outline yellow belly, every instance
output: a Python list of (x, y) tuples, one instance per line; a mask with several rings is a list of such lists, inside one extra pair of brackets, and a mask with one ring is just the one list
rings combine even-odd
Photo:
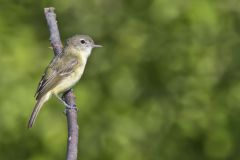
[(69, 89), (77, 83), (81, 77), (83, 73), (84, 67), (79, 67), (77, 70), (67, 77), (64, 77), (66, 78), (62, 80), (52, 91), (53, 95), (54, 93), (55, 95), (65, 91)]

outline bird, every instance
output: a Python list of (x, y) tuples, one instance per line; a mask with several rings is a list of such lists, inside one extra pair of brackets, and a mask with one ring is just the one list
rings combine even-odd
[(60, 96), (60, 94), (68, 90), (74, 86), (80, 79), (85, 69), (88, 58), (91, 54), (93, 48), (101, 47), (103, 46), (95, 44), (91, 37), (87, 35), (74, 35), (66, 40), (63, 48), (62, 52), (54, 57), (46, 68), (44, 73), (39, 83), (35, 94), (36, 102), (28, 122), (28, 128), (32, 127), (36, 119), (38, 114), (45, 102), (47, 102), (53, 95), (57, 97), (67, 108), (71, 108)]

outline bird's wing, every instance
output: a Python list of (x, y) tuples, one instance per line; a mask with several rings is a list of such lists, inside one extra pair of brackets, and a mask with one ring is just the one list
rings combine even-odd
[(36, 99), (38, 99), (41, 97), (56, 86), (63, 78), (68, 76), (69, 75), (73, 72), (75, 67), (77, 67), (78, 64), (79, 66), (79, 61), (77, 57), (73, 56), (69, 56), (65, 55), (67, 56), (58, 56), (54, 58), (46, 70), (42, 77), (40, 82), (39, 83), (37, 90), (35, 94)]

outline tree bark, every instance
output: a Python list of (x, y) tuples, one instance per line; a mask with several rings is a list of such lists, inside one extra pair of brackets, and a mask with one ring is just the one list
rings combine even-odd
[[(66, 113), (68, 129), (68, 137), (67, 150), (67, 154), (66, 159), (69, 160), (77, 160), (78, 146), (78, 132), (77, 115), (77, 111), (75, 101), (75, 97), (71, 88), (70, 90), (69, 90), (63, 94), (63, 98), (65, 102), (71, 106), (73, 106), (73, 108), (69, 109), (70, 108), (66, 108)], [(61, 53), (63, 48), (62, 45), (61, 41), (58, 27), (56, 19), (56, 15), (54, 12), (54, 8), (52, 7), (48, 7), (50, 8), (44, 8), (44, 11), (48, 26), (50, 33), (50, 39), (51, 45), (53, 49), (55, 55), (57, 55)]]

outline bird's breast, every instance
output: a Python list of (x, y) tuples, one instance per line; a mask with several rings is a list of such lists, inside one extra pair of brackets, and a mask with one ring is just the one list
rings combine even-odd
[(65, 91), (69, 89), (79, 81), (83, 73), (85, 65), (77, 68), (76, 69), (76, 70), (66, 77), (53, 89), (53, 93), (56, 94), (58, 94)]

